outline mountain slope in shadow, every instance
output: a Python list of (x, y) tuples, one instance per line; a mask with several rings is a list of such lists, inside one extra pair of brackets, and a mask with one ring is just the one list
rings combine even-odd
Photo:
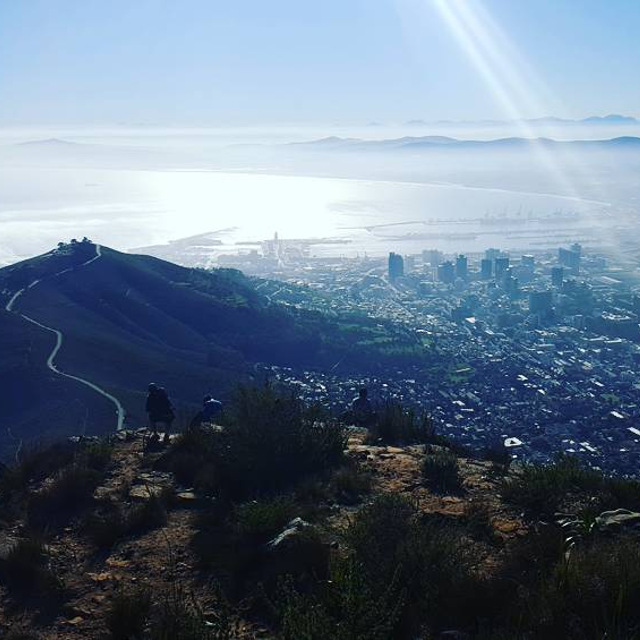
[[(210, 271), (188, 269), (148, 256), (124, 254), (101, 246), (99, 258), (89, 262), (97, 247), (89, 242), (65, 246), (50, 253), (0, 270), (1, 309), (0, 327), (3, 358), (0, 367), (0, 403), (4, 408), (0, 422), (0, 455), (14, 445), (17, 434), (47, 436), (53, 433), (78, 433), (78, 425), (89, 423), (96, 432), (115, 428), (114, 408), (97, 393), (46, 368), (45, 363), (55, 344), (54, 334), (23, 319), (20, 313), (62, 333), (63, 343), (53, 362), (61, 371), (91, 381), (122, 402), (133, 427), (144, 424), (144, 397), (150, 380), (165, 385), (177, 406), (185, 409), (177, 420), (184, 423), (207, 391), (224, 395), (236, 382), (251, 379), (256, 363), (325, 368), (342, 359), (358, 370), (390, 364), (376, 352), (358, 346), (358, 325), (365, 334), (371, 321), (365, 318), (349, 322), (350, 331), (341, 330), (339, 320), (275, 304), (256, 291), (252, 282), (238, 271), (225, 269)], [(416, 346), (409, 335), (398, 332), (397, 344), (410, 350)], [(25, 289), (8, 312), (4, 306), (20, 289)]]

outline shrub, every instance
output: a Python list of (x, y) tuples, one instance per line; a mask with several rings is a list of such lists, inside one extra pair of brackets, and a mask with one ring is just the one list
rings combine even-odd
[(206, 618), (200, 605), (192, 595), (188, 595), (182, 586), (173, 584), (170, 589), (152, 622), (150, 636), (150, 640), (231, 640), (237, 637), (238, 626), (233, 619), (225, 601), (219, 597), (216, 615), (211, 619)]
[(606, 476), (600, 472), (584, 467), (575, 457), (563, 456), (550, 465), (526, 465), (516, 476), (505, 480), (502, 493), (505, 499), (534, 514), (551, 515), (561, 507), (564, 500), (571, 496), (575, 499), (581, 496), (590, 500), (595, 498), (602, 510), (618, 508), (640, 509), (640, 482), (633, 479)]
[(403, 607), (403, 594), (396, 577), (381, 595), (373, 593), (363, 569), (352, 556), (345, 558), (337, 558), (332, 565), (331, 579), (320, 584), (316, 594), (300, 593), (290, 580), (285, 582), (279, 598), (278, 611), (284, 640), (323, 640), (328, 637), (338, 640), (366, 639), (371, 640), (386, 640), (392, 637)]
[(418, 414), (412, 409), (405, 409), (399, 402), (391, 401), (384, 404), (378, 411), (374, 422), (369, 431), (368, 441), (372, 443), (395, 444), (425, 444), (433, 441), (436, 436), (433, 422), (426, 413)]
[(106, 615), (106, 625), (112, 640), (136, 640), (142, 638), (146, 623), (149, 617), (152, 601), (150, 588), (144, 586), (119, 590), (113, 597)]
[(472, 556), (467, 550), (468, 544), (458, 526), (444, 518), (422, 516), (404, 499), (396, 495), (381, 495), (358, 512), (346, 533), (346, 539), (351, 552), (345, 557), (334, 558), (329, 582), (317, 582), (316, 588), (301, 593), (299, 588), (285, 598), (281, 617), (285, 637), (316, 638), (328, 637), (349, 638), (414, 638), (426, 624), (432, 630), (455, 624), (457, 628), (484, 614), (476, 604), (484, 587), (472, 572)]
[(42, 640), (42, 636), (29, 628), (30, 626), (27, 622), (13, 624), (7, 631), (6, 634), (0, 634), (0, 638), (3, 640)]
[(494, 539), (494, 529), (492, 521), (492, 514), (489, 504), (483, 500), (470, 500), (465, 504), (464, 513), (468, 528), (471, 534), (477, 538), (492, 542)]
[(361, 509), (356, 515), (347, 532), (347, 539), (364, 571), (371, 577), (379, 578), (380, 583), (388, 584), (397, 570), (399, 550), (410, 533), (416, 509), (405, 499), (395, 494), (383, 494)]
[(346, 445), (345, 430), (317, 406), (308, 407), (292, 394), (280, 393), (270, 386), (259, 388), (241, 388), (226, 412), (225, 423), (223, 430), (194, 429), (180, 437), (158, 464), (174, 472), (179, 480), (226, 499), (241, 500), (261, 494), (281, 490), (307, 475), (335, 467), (342, 461)]
[(96, 470), (75, 464), (62, 470), (51, 483), (40, 491), (31, 495), (27, 505), (27, 518), (30, 525), (37, 528), (41, 528), (50, 524), (58, 524), (63, 521), (73, 512), (87, 506), (92, 501), (93, 493), (102, 479), (102, 474)]
[(461, 489), (462, 483), (459, 472), (457, 457), (450, 451), (442, 449), (426, 453), (422, 466), (422, 477), (429, 487), (434, 491), (441, 493), (452, 492), (456, 492)]
[(280, 532), (283, 528), (297, 514), (297, 506), (290, 498), (282, 497), (249, 502), (238, 506), (235, 511), (234, 517), (236, 530), (239, 535), (248, 541), (258, 543), (267, 541)]
[(61, 584), (49, 569), (48, 564), (48, 558), (45, 546), (40, 540), (30, 537), (18, 541), (4, 559), (0, 560), (0, 581), (8, 587), (13, 592), (25, 595), (32, 592), (52, 594), (61, 591)]
[(98, 511), (88, 515), (83, 524), (83, 530), (85, 534), (91, 541), (96, 546), (100, 549), (110, 549), (125, 533), (127, 528), (127, 524), (121, 508), (117, 505), (109, 503), (102, 506)]
[(80, 447), (79, 451), (76, 457), (76, 463), (80, 466), (84, 466), (90, 469), (102, 472), (106, 471), (111, 461), (113, 451), (113, 447), (107, 442), (99, 441), (101, 442), (89, 442)]
[(350, 463), (336, 470), (331, 478), (329, 487), (330, 491), (335, 497), (338, 502), (349, 505), (355, 504), (361, 501), (362, 497), (371, 491), (372, 483), (372, 478), (371, 474), (359, 468), (356, 463)]
[(514, 592), (512, 588), (503, 608), (508, 614), (505, 629), (525, 631), (530, 638), (561, 638), (569, 640), (580, 640), (584, 638), (609, 638), (623, 640), (637, 639), (640, 628), (640, 547), (634, 539), (595, 540), (590, 544), (574, 548), (568, 556), (556, 552), (554, 563), (543, 558), (539, 565), (534, 558), (529, 558), (530, 574), (521, 573), (516, 577), (520, 587)]
[(44, 447), (36, 446), (25, 447), (20, 454), (17, 464), (4, 470), (0, 475), (0, 503), (6, 504), (9, 499), (23, 493), (28, 487), (30, 482), (39, 482), (59, 472), (70, 465), (74, 464), (80, 467), (86, 467), (100, 471), (104, 471), (110, 461), (112, 449), (107, 443), (83, 441), (77, 442), (65, 441)]
[(133, 505), (126, 518), (125, 523), (125, 529), (127, 534), (139, 534), (165, 525), (167, 520), (167, 513), (165, 504), (161, 496), (153, 495), (142, 503)]

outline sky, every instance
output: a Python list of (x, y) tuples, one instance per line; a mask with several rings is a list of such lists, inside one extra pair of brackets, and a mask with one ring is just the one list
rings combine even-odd
[(618, 113), (640, 116), (640, 46), (640, 1), (631, 0), (0, 0), (0, 126), (53, 124), (76, 125), (122, 124), (219, 126), (300, 123), (347, 123), (497, 119), (551, 115), (573, 118)]

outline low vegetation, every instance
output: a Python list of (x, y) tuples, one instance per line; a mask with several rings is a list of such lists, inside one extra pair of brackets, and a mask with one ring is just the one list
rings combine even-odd
[[(140, 471), (159, 482), (144, 500), (131, 497), (129, 481), (114, 482), (115, 472), (109, 474), (110, 491), (105, 492), (106, 472), (125, 466), (108, 445), (77, 442), (54, 448), (50, 460), (40, 452), (27, 452), (19, 465), (2, 473), (3, 504), (11, 505), (10, 527), (17, 539), (0, 560), (0, 587), (17, 611), (39, 612), (43, 598), (63, 602), (76, 582), (59, 579), (61, 540), (73, 537), (107, 596), (100, 612), (101, 633), (113, 640), (225, 640), (238, 637), (240, 622), (266, 636), (286, 640), (371, 640), (460, 637), (490, 640), (631, 640), (640, 638), (640, 532), (632, 525), (599, 527), (602, 511), (615, 509), (640, 510), (640, 483), (634, 479), (609, 477), (565, 457), (545, 466), (510, 466), (502, 456), (493, 463), (468, 460), (435, 433), (429, 419), (396, 405), (387, 406), (368, 437), (373, 444), (420, 444), (402, 449), (352, 446), (346, 454), (346, 427), (318, 407), (306, 405), (290, 393), (270, 386), (240, 389), (221, 426), (190, 429), (165, 448), (145, 452)], [(139, 572), (135, 580), (109, 580), (110, 574), (135, 564), (146, 567), (145, 554), (154, 554), (162, 547), (156, 559), (162, 579), (157, 584)], [(132, 439), (126, 464), (140, 455)], [(186, 487), (198, 494), (177, 505)], [(60, 605), (52, 619), (67, 613)], [(360, 430), (351, 437), (362, 443)]]
[(219, 430), (193, 429), (181, 436), (159, 463), (159, 467), (173, 472), (180, 481), (223, 499), (236, 501), (280, 490), (311, 474), (334, 468), (343, 462), (346, 439), (343, 426), (318, 406), (307, 407), (302, 401), (291, 393), (281, 392), (268, 385), (260, 388), (241, 388), (226, 413), (224, 428)]
[(592, 507), (603, 511), (608, 509), (625, 508), (640, 511), (640, 483), (634, 479), (608, 476), (584, 466), (574, 457), (565, 456), (548, 465), (526, 465), (513, 477), (508, 478), (503, 487), (503, 495), (505, 499), (524, 509), (533, 516), (550, 516), (560, 509), (581, 501), (585, 504), (590, 503)]
[(454, 453), (446, 449), (435, 449), (426, 453), (422, 467), (422, 477), (429, 488), (438, 493), (454, 493), (461, 491), (462, 483), (458, 466), (458, 458)]
[(374, 444), (391, 444), (395, 445), (418, 444), (424, 444), (435, 441), (435, 431), (433, 422), (426, 413), (419, 413), (412, 409), (406, 407), (395, 401), (389, 401), (384, 404), (376, 414), (369, 429), (368, 441)]
[(22, 595), (40, 595), (44, 593), (55, 595), (61, 591), (62, 585), (50, 568), (48, 552), (45, 545), (40, 539), (33, 537), (26, 537), (16, 542), (0, 562), (0, 583), (8, 588), (11, 593)]
[(106, 626), (110, 636), (110, 640), (135, 640), (142, 637), (151, 612), (152, 598), (151, 589), (145, 585), (121, 588), (112, 599), (106, 614)]

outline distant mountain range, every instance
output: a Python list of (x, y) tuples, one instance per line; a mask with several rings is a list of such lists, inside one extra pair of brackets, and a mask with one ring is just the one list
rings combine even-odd
[(410, 151), (433, 150), (471, 150), (528, 149), (537, 146), (546, 148), (591, 150), (640, 149), (640, 137), (626, 136), (603, 140), (556, 140), (548, 138), (535, 138), (509, 137), (490, 140), (465, 140), (443, 136), (407, 136), (393, 139), (373, 140), (367, 140), (356, 138), (343, 138), (333, 136), (312, 141), (299, 143), (293, 143), (287, 146), (305, 149), (311, 149), (333, 151)]
[(581, 119), (572, 119), (547, 116), (538, 118), (517, 120), (513, 121), (501, 120), (459, 121), (441, 120), (433, 122), (420, 119), (415, 119), (405, 122), (406, 126), (458, 125), (471, 126), (501, 126), (523, 124), (549, 126), (582, 126), (605, 125), (619, 126), (632, 125), (640, 125), (640, 120), (634, 117), (615, 114), (610, 114), (605, 116), (592, 116)]
[[(208, 391), (224, 397), (237, 382), (253, 377), (255, 363), (324, 368), (343, 362), (341, 369), (381, 369), (396, 361), (376, 347), (370, 336), (380, 331), (377, 324), (365, 317), (351, 317), (347, 321), (272, 303), (255, 288), (255, 284), (238, 271), (226, 269), (207, 271), (186, 268), (148, 256), (125, 254), (87, 242), (78, 242), (0, 270), (0, 457), (6, 456), (24, 439), (114, 430), (117, 411), (111, 396), (123, 404), (130, 426), (145, 425), (144, 404), (147, 384), (151, 381), (165, 385), (176, 405), (185, 411), (177, 416), (182, 428)], [(415, 337), (389, 325), (388, 345), (417, 351)]]

